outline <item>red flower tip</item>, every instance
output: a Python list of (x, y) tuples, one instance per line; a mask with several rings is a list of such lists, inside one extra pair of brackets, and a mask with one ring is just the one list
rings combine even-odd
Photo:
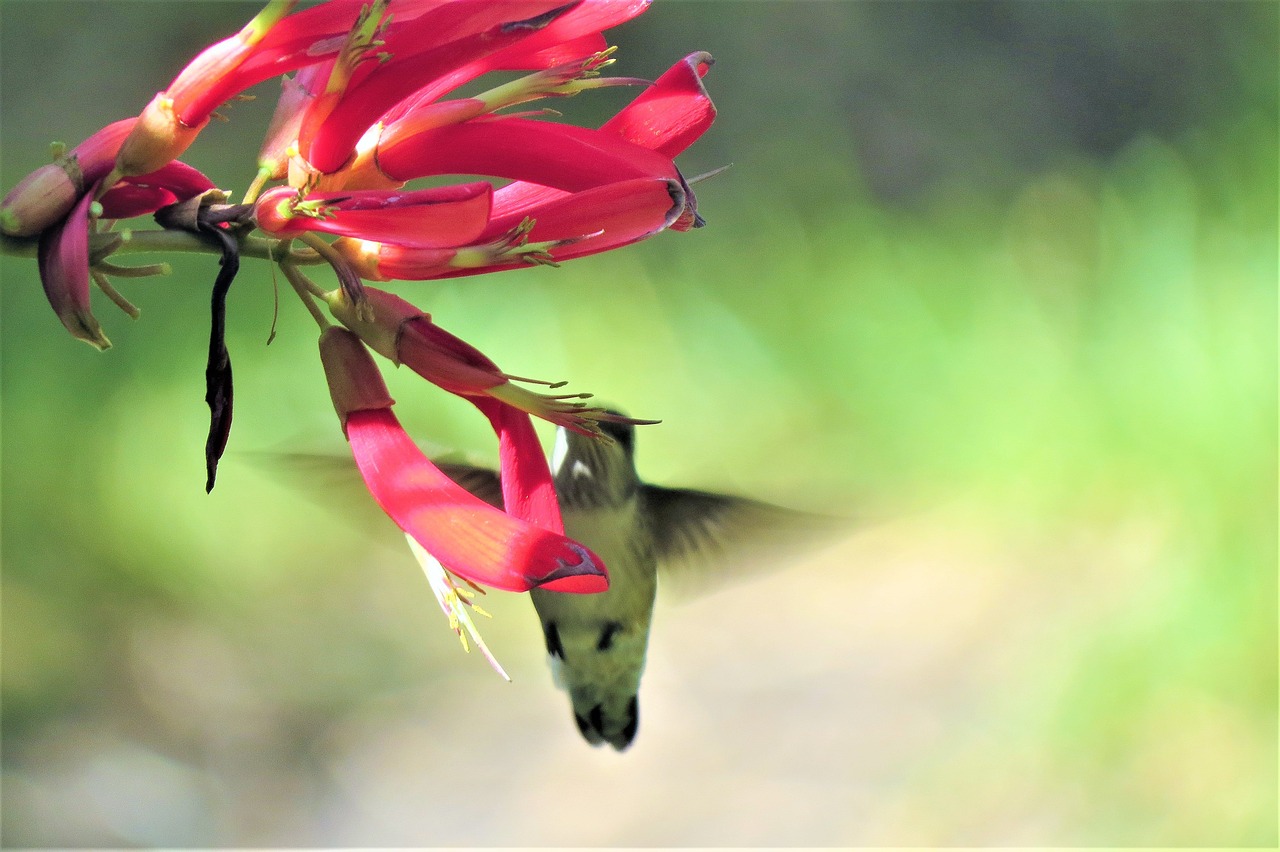
[(655, 81), (654, 85), (641, 93), (626, 107), (602, 126), (601, 130), (615, 134), (632, 143), (655, 151), (673, 159), (706, 132), (716, 118), (716, 110), (701, 80), (715, 62), (708, 52), (696, 52), (677, 63)]

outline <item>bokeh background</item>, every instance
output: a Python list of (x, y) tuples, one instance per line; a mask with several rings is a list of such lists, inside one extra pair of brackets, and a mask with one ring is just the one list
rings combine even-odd
[[(564, 380), (662, 424), (639, 435), (643, 477), (857, 516), (848, 534), (760, 572), (727, 565), (700, 596), (660, 595), (636, 745), (624, 755), (587, 748), (544, 668), (541, 638), (527, 600), (494, 592), (485, 634), (515, 680), (505, 684), (459, 647), (392, 524), (359, 497), (315, 354), (315, 327), (288, 292), (263, 263), (248, 262), (229, 299), (237, 418), (216, 491), (203, 494), (204, 363), (213, 257), (176, 258), (172, 277), (123, 283), (143, 318), (97, 308), (115, 348), (102, 355), (67, 337), (44, 303), (33, 260), (3, 257), (3, 839), (6, 845), (1276, 845), (1277, 747), (1277, 5), (1269, 2), (724, 2), (665, 2), (615, 32), (621, 74), (653, 76), (691, 50), (711, 50), (719, 123), (680, 162), (687, 175), (733, 166), (697, 189), (707, 228), (553, 268), (398, 289), (514, 373)], [(236, 29), (257, 7), (240, 3), (4, 2), (0, 7), (0, 169), (5, 189), (42, 162), (51, 139), (75, 143), (109, 121), (135, 113), (200, 47)], [(471, 407), (406, 375), (388, 377), (407, 425), (430, 446), (493, 462), (492, 436)], [(269, 83), (204, 133), (187, 158), (225, 188), (243, 192), (275, 91)], [(562, 104), (570, 119), (597, 123), (630, 96), (615, 89)], [(332, 456), (314, 469), (279, 462), (289, 452)]]

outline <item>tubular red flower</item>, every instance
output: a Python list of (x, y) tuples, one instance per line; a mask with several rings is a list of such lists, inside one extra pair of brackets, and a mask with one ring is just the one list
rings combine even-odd
[[(512, 591), (525, 591), (539, 585), (559, 591), (599, 592), (608, 588), (607, 574), (601, 560), (588, 549), (552, 530), (530, 523), (492, 507), (453, 482), (422, 453), (391, 411), (392, 402), (370, 355), (353, 332), (331, 327), (320, 336), (320, 352), (333, 399), (358, 467), (372, 496), (390, 518), (450, 571), (478, 583)], [(527, 437), (513, 433), (509, 441), (515, 451), (528, 451)], [(519, 424), (501, 417), (499, 424), (505, 429), (519, 429)], [(530, 513), (555, 524), (542, 514), (545, 507), (540, 504)]]
[(342, 39), (362, 7), (368, 5), (369, 0), (333, 0), (281, 17), (280, 13), (297, 0), (286, 3), (275, 2), (238, 33), (205, 49), (182, 70), (166, 89), (166, 94), (173, 100), (175, 116), (187, 127), (202, 125), (219, 105), (253, 85), (331, 57), (342, 47)]
[[(376, 242), (341, 239), (333, 244), (335, 250), (348, 259), (361, 277), (370, 280), (430, 280), (529, 267), (529, 247), (544, 261), (566, 261), (634, 243), (658, 233), (685, 209), (684, 192), (676, 180), (638, 179), (613, 183), (576, 193), (549, 192), (544, 201), (509, 212), (498, 211), (474, 245), (457, 248), (416, 248)], [(532, 224), (520, 234), (526, 244), (504, 242), (502, 237), (527, 218)]]
[(521, 41), (456, 68), (427, 84), (386, 112), (380, 120), (389, 126), (402, 117), (452, 91), (462, 85), (492, 71), (536, 71), (581, 59), (606, 49), (607, 45), (600, 32), (628, 21), (645, 11), (652, 0), (582, 0), (578, 5)]
[(413, 20), (388, 29), (379, 52), (389, 58), (380, 64), (366, 63), (356, 68), (337, 105), (325, 103), (318, 122), (304, 120), (299, 153), (320, 173), (337, 171), (350, 157), (357, 141), (381, 116), (407, 96), (450, 71), (528, 37), (577, 4), (560, 0), (507, 0), (497, 3), (486, 0), (455, 0), (435, 6)]
[(493, 218), (475, 244), (455, 249), (426, 249), (360, 240), (338, 240), (333, 247), (350, 261), (360, 276), (371, 280), (423, 280), (465, 276), (529, 266), (519, 243), (505, 243), (501, 237), (517, 228), (526, 217), (533, 222), (520, 236), (544, 259), (557, 262), (614, 249), (652, 236), (671, 224), (685, 209), (683, 189), (677, 180), (639, 179), (619, 182), (576, 193), (549, 191), (532, 205), (526, 204), (509, 213), (495, 206)]
[(577, 191), (633, 178), (679, 178), (671, 159), (613, 134), (585, 128), (513, 117), (482, 120), (441, 127), (416, 135), (390, 150), (379, 150), (379, 164), (385, 174), (401, 180), (444, 174), (488, 175), (533, 183), (569, 191)]
[[(701, 83), (701, 78), (710, 68), (712, 60), (708, 53), (694, 53), (675, 65), (600, 128), (600, 132), (615, 135), (627, 142), (671, 158), (680, 153), (710, 127), (716, 115), (715, 108)], [(494, 200), (494, 217), (533, 216), (535, 210), (564, 196), (564, 191), (537, 182), (517, 181), (496, 190)]]
[(297, 191), (284, 186), (265, 192), (255, 205), (258, 227), (273, 234), (285, 235), (314, 231), (365, 238), (399, 245), (434, 248), (464, 245), (476, 239), (487, 225), (492, 201), (492, 186), (484, 181), (413, 191), (387, 190), (361, 190), (342, 193), (316, 191), (300, 201)]
[[(115, 168), (124, 176), (151, 172), (180, 156), (207, 124), (210, 116), (219, 105), (257, 83), (324, 60), (335, 55), (342, 45), (342, 38), (362, 8), (362, 0), (335, 0), (288, 16), (284, 16), (297, 0), (271, 0), (267, 7), (235, 35), (210, 46), (188, 63), (172, 82), (147, 105), (119, 152)], [(407, 7), (416, 0), (402, 0)]]
[[(500, 449), (500, 476), (504, 509), (508, 514), (554, 533), (564, 533), (563, 523), (550, 469), (545, 454), (534, 430), (530, 415), (491, 398), (481, 397), (470, 399), (489, 420), (499, 439)], [(600, 591), (600, 580), (591, 574), (566, 577), (542, 584), (541, 588), (552, 591), (587, 594)]]
[(685, 202), (681, 184), (676, 180), (641, 178), (608, 184), (583, 191), (552, 197), (540, 204), (512, 209), (496, 203), (490, 225), (480, 237), (480, 241), (493, 240), (526, 218), (532, 219), (534, 224), (528, 236), (531, 242), (565, 242), (565, 246), (548, 249), (554, 259), (562, 260), (626, 245), (660, 232), (683, 211)]
[(563, 523), (549, 465), (533, 427), (531, 415), (488, 397), (478, 397), (471, 400), (489, 420), (499, 439), (500, 449), (500, 477), (505, 511), (521, 519), (557, 533), (563, 533)]
[(389, 409), (353, 411), (347, 418), (347, 435), (357, 464), (373, 497), (387, 514), (451, 572), (478, 583), (500, 589), (521, 592), (538, 586), (557, 591), (599, 592), (608, 589), (607, 574), (600, 558), (577, 542), (493, 508), (454, 483), (422, 453)]

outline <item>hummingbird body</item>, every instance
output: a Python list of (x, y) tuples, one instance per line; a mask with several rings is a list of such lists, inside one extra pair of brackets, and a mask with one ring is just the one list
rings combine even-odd
[[(590, 437), (559, 428), (551, 465), (566, 534), (591, 548), (606, 564), (611, 584), (606, 592), (583, 595), (532, 589), (530, 595), (540, 620), (554, 682), (569, 694), (575, 720), (584, 738), (594, 746), (607, 742), (620, 752), (630, 745), (638, 729), (638, 693), (652, 620), (658, 575), (694, 575), (726, 563), (768, 565), (787, 561), (805, 541), (825, 535), (845, 521), (794, 511), (747, 499), (691, 489), (666, 488), (641, 482), (634, 463), (634, 428), (631, 423), (602, 420), (597, 424), (606, 437)], [(501, 507), (501, 486), (494, 471), (463, 465), (440, 465), (458, 484)]]
[(541, 621), (554, 683), (569, 694), (577, 726), (585, 739), (595, 746), (608, 741), (616, 750), (626, 749), (638, 728), (638, 689), (644, 668), (657, 584), (657, 566), (652, 533), (644, 514), (643, 497), (631, 455), (631, 428), (628, 424), (603, 424), (613, 439), (613, 443), (560, 430), (553, 459), (556, 489), (560, 499), (567, 536), (589, 543), (609, 568), (610, 586), (606, 592), (586, 596), (533, 589), (529, 594)]

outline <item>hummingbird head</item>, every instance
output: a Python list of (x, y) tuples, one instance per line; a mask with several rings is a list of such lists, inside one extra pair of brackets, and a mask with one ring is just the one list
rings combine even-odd
[[(579, 509), (600, 508), (622, 505), (640, 488), (634, 464), (634, 425), (626, 422), (600, 421), (599, 426), (605, 437), (593, 437), (559, 427), (552, 458), (552, 469), (557, 493), (566, 506)], [(608, 413), (623, 416), (620, 412), (609, 409)]]

